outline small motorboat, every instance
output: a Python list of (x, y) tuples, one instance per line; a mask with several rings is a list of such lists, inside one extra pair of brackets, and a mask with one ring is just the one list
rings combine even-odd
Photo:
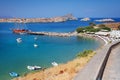
[(37, 70), (41, 69), (41, 67), (39, 66), (34, 65), (36, 66), (27, 66), (27, 69), (32, 70)]
[(21, 43), (22, 42), (22, 38), (18, 38), (16, 39), (17, 43)]
[(37, 47), (39, 46), (36, 44), (34, 44), (35, 49)]
[(54, 62), (50, 63), (54, 66), (58, 66), (58, 63)]
[(11, 72), (8, 74), (12, 77), (18, 77), (20, 75), (15, 72)]

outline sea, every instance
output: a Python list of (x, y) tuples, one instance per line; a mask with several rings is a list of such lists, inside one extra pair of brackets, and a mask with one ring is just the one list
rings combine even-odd
[[(10, 80), (14, 77), (12, 77), (8, 74), (11, 72), (15, 72), (19, 74), (19, 75), (23, 75), (27, 73), (32, 72), (26, 68), (29, 64), (30, 66), (35, 65), (42, 66), (40, 67), (45, 68), (52, 67), (51, 63), (53, 62), (57, 62), (58, 64), (65, 63), (69, 61), (74, 59), (79, 52), (90, 49), (94, 50), (98, 49), (101, 45), (101, 44), (99, 41), (92, 39), (74, 36), (72, 37), (65, 37), (49, 36), (31, 35), (25, 34), (21, 35), (15, 34), (10, 30), (16, 27), (15, 23), (0, 23), (0, 80)], [(75, 20), (62, 22), (52, 23), (26, 23), (25, 25), (29, 30), (34, 31), (54, 32), (72, 32), (76, 30), (76, 28), (81, 27), (88, 26), (90, 22), (94, 22), (94, 20), (99, 19), (97, 18), (92, 18), (92, 20), (87, 22), (83, 22), (79, 20), (81, 19)], [(22, 42), (21, 43), (17, 43), (16, 40), (17, 38), (21, 38), (22, 40)], [(119, 18), (115, 18), (115, 20), (119, 22), (120, 20)], [(34, 44), (36, 44), (39, 46), (35, 48), (34, 45)], [(99, 24), (99, 22), (95, 22), (97, 24)], [(36, 38), (38, 39), (35, 39)]]

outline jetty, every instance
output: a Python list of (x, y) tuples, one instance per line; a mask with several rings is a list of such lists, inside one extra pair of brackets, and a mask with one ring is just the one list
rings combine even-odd
[(53, 32), (35, 32), (29, 31), (31, 32), (27, 32), (27, 34), (34, 35), (41, 35), (54, 36), (65, 37), (76, 36), (77, 34), (77, 32), (71, 32), (65, 33)]

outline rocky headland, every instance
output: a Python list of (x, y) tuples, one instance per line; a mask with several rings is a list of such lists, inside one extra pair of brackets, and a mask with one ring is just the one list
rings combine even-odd
[(26, 23), (37, 22), (63, 22), (69, 20), (77, 20), (77, 18), (76, 18), (71, 14), (67, 14), (67, 15), (55, 17), (49, 18), (6, 18), (0, 19), (0, 22), (22, 22)]

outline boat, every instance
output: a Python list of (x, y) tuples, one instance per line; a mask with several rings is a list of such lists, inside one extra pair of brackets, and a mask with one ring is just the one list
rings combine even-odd
[(20, 75), (15, 72), (11, 72), (8, 74), (12, 77), (18, 77)]
[(32, 70), (37, 70), (41, 69), (41, 67), (39, 66), (34, 65), (36, 66), (27, 66), (27, 69)]
[(16, 28), (11, 30), (14, 32), (12, 33), (20, 34), (24, 34), (30, 31), (31, 30), (25, 29), (25, 25), (24, 22), (19, 22), (17, 23), (16, 24)]
[(16, 39), (17, 43), (21, 43), (22, 42), (22, 38), (18, 38)]
[(58, 63), (54, 62), (50, 63), (54, 66), (58, 66)]
[(12, 29), (13, 31), (13, 33), (20, 34), (26, 33), (30, 31), (29, 30), (23, 29)]
[(35, 49), (37, 47), (39, 46), (36, 44), (34, 44)]

